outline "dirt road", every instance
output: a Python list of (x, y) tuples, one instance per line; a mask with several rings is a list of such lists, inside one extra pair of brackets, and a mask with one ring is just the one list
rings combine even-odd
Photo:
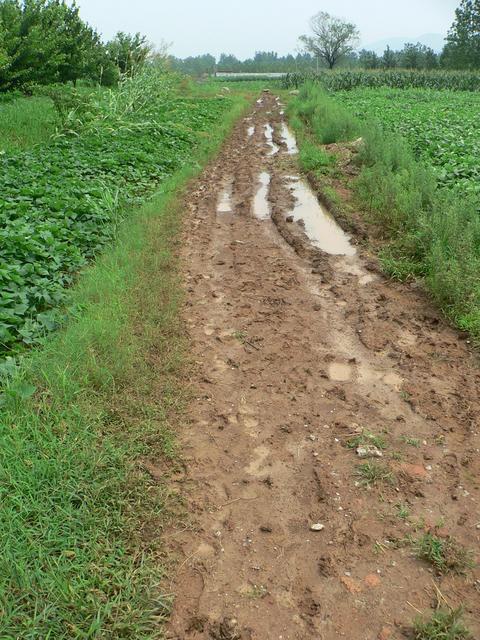
[[(292, 176), (298, 173), (292, 140), (281, 139), (282, 109), (273, 95), (265, 93), (247, 118), (239, 123), (222, 152), (188, 194), (183, 256), (187, 294), (184, 312), (196, 364), (189, 423), (180, 435), (188, 473), (181, 484), (191, 515), (191, 525), (170, 532), (168, 538), (179, 559), (174, 610), (167, 637), (179, 639), (336, 639), (363, 640), (401, 638), (419, 610), (428, 614), (442, 596), (453, 606), (463, 603), (474, 637), (480, 637), (480, 575), (477, 569), (439, 574), (431, 564), (417, 557), (414, 542), (429, 532), (447, 543), (477, 550), (480, 536), (479, 483), (479, 364), (465, 339), (447, 326), (422, 294), (415, 287), (390, 283), (381, 275), (372, 256), (333, 227), (325, 232), (335, 250), (355, 255), (330, 255), (310, 242), (305, 232), (315, 233), (308, 211), (308, 195)], [(295, 194), (303, 198), (293, 213)], [(296, 222), (299, 206), (305, 223)], [(359, 473), (359, 464), (371, 463)]]

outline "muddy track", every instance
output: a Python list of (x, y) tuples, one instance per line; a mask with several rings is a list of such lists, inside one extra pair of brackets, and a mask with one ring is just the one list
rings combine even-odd
[[(416, 557), (408, 537), (417, 538), (429, 529), (444, 537), (449, 535), (469, 549), (477, 549), (480, 536), (479, 485), (479, 364), (463, 338), (446, 325), (422, 294), (411, 287), (392, 284), (380, 276), (374, 259), (358, 246), (354, 257), (329, 255), (309, 243), (301, 224), (286, 221), (295, 202), (290, 175), (298, 170), (280, 135), (281, 107), (269, 93), (236, 128), (220, 154), (188, 193), (183, 255), (187, 294), (184, 316), (196, 362), (189, 422), (179, 435), (188, 472), (182, 483), (192, 522), (170, 532), (168, 539), (180, 562), (172, 591), (176, 596), (168, 637), (179, 639), (401, 639), (418, 610), (429, 612), (439, 596), (434, 583), (452, 606), (463, 604), (474, 635), (480, 637), (479, 570), (467, 570), (466, 575), (439, 575), (425, 562)], [(382, 462), (392, 472), (388, 481), (367, 489), (356, 474), (359, 457), (346, 443), (364, 429), (385, 438)], [(261, 171), (270, 173), (267, 220), (256, 219), (254, 205)], [(280, 149), (275, 155), (264, 134), (268, 123), (274, 126), (272, 140)]]

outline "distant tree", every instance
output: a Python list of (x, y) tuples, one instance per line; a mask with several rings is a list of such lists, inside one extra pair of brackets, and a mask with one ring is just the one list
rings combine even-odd
[(400, 65), (401, 67), (409, 69), (434, 69), (438, 64), (438, 56), (432, 49), (420, 43), (413, 44), (411, 43), (407, 43), (402, 51), (398, 54)]
[(385, 69), (391, 69), (397, 67), (397, 56), (393, 50), (387, 45), (387, 47), (385, 50), (381, 59), (381, 66)]
[(334, 68), (342, 58), (353, 52), (359, 37), (359, 32), (357, 27), (353, 24), (331, 15), (325, 12), (320, 12), (311, 18), (310, 26), (314, 36), (302, 35), (300, 39), (306, 51), (310, 52), (318, 59), (325, 61), (329, 69)]
[(237, 59), (235, 55), (222, 53), (220, 56), (217, 67), (219, 71), (230, 72), (237, 72), (242, 71), (241, 65), (242, 63)]
[(110, 58), (116, 65), (122, 75), (134, 75), (146, 62), (153, 49), (152, 45), (147, 42), (147, 38), (139, 33), (133, 35), (122, 32), (118, 32), (113, 40), (107, 43), (107, 51)]
[(431, 47), (426, 47), (424, 52), (423, 59), (423, 67), (428, 70), (436, 69), (439, 65), (439, 56)]
[(373, 51), (363, 49), (359, 52), (358, 57), (358, 65), (364, 69), (376, 69), (380, 67), (381, 60), (379, 56)]
[(466, 69), (476, 69), (480, 68), (480, 0), (463, 0), (455, 13), (455, 20), (447, 36), (447, 42), (443, 51), (441, 60), (443, 65), (451, 68)]

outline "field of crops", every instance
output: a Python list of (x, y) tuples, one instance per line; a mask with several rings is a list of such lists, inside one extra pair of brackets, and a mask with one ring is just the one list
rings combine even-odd
[(463, 193), (473, 193), (480, 194), (480, 94), (475, 92), (462, 92), (413, 89), (396, 90), (380, 88), (378, 89), (357, 89), (350, 91), (340, 91), (335, 94), (335, 99), (345, 104), (354, 115), (363, 118), (373, 118), (379, 122), (385, 130), (401, 134), (408, 142), (417, 157), (425, 160), (434, 167), (439, 184), (456, 189)]
[(165, 179), (190, 158), (193, 149), (229, 104), (229, 98), (193, 99), (175, 97), (175, 88), (170, 79), (150, 81), (140, 77), (127, 83), (117, 91), (106, 94), (96, 101), (84, 103), (66, 119), (64, 132), (48, 142), (24, 151), (8, 151), (1, 154), (0, 257), (0, 357), (36, 343), (61, 321), (67, 290), (77, 274), (114, 236), (119, 222), (129, 209), (150, 194)]
[(467, 71), (430, 71), (396, 69), (392, 70), (373, 70), (369, 71), (357, 70), (347, 70), (312, 72), (294, 72), (286, 74), (282, 81), (284, 88), (297, 88), (307, 81), (317, 82), (329, 90), (337, 91), (342, 90), (351, 90), (357, 88), (374, 88), (385, 87), (401, 89), (418, 88), (426, 88), (440, 90), (467, 91), (478, 91), (480, 87), (480, 73)]

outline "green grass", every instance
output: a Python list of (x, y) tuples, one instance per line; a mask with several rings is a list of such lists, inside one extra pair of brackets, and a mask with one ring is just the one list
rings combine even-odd
[(415, 448), (419, 448), (421, 443), (420, 439), (405, 435), (400, 437), (400, 440), (406, 444)]
[(381, 484), (393, 484), (394, 476), (390, 469), (384, 464), (376, 462), (366, 462), (357, 466), (356, 475), (359, 479), (361, 485), (369, 488)]
[(359, 434), (348, 439), (347, 443), (347, 447), (353, 449), (363, 445), (372, 445), (381, 450), (386, 449), (387, 445), (384, 437), (380, 435), (368, 432), (369, 431), (364, 431)]
[(11, 102), (0, 105), (0, 152), (12, 153), (18, 151), (29, 149), (35, 145), (46, 142), (55, 131), (56, 115), (52, 101), (46, 97), (19, 97)]
[(1, 478), (0, 542), (2, 550), (0, 577), (0, 638), (47, 639), (134, 638), (140, 640), (160, 636), (160, 620), (167, 614), (170, 602), (160, 585), (167, 569), (159, 544), (160, 533), (178, 504), (166, 482), (155, 482), (141, 463), (148, 459), (165, 472), (165, 481), (176, 458), (172, 420), (178, 421), (186, 395), (179, 378), (185, 365), (185, 343), (178, 315), (181, 293), (175, 252), (182, 212), (179, 199), (189, 179), (198, 174), (244, 109), (245, 101), (239, 98), (231, 102), (182, 167), (166, 180), (151, 201), (121, 224), (116, 242), (81, 277), (77, 285), (69, 294), (70, 318), (65, 328), (46, 341), (43, 349), (34, 351), (17, 366), (10, 362), (4, 365), (0, 460)]
[(440, 573), (452, 573), (463, 574), (468, 569), (474, 567), (473, 555), (471, 551), (467, 550), (451, 537), (441, 538), (431, 533), (427, 533), (415, 542), (415, 549), (418, 557), (430, 563)]
[(438, 609), (429, 620), (418, 620), (415, 622), (413, 640), (473, 640), (473, 636), (462, 621), (463, 613), (461, 609), (449, 610)]
[[(359, 176), (348, 179), (355, 195), (355, 204), (383, 237), (383, 248), (380, 255), (385, 273), (400, 280), (416, 278), (424, 285), (443, 312), (459, 328), (468, 332), (480, 343), (480, 228), (478, 180), (474, 178), (479, 154), (472, 152), (473, 138), (478, 137), (478, 128), (469, 121), (465, 124), (466, 155), (458, 149), (463, 149), (457, 126), (453, 134), (454, 142), (447, 135), (443, 145), (447, 150), (441, 156), (449, 178), (442, 181), (434, 167), (423, 157), (418, 159), (410, 142), (411, 138), (422, 138), (413, 125), (407, 140), (398, 133), (388, 131), (376, 119), (360, 119), (339, 98), (332, 98), (319, 85), (305, 84), (289, 105), (289, 116), (303, 134), (298, 137), (301, 150), (305, 141), (314, 142), (320, 147), (327, 142), (347, 142), (361, 135), (364, 143), (355, 159)], [(421, 98), (435, 100), (435, 93), (420, 92), (418, 103), (423, 104)], [(412, 122), (413, 115), (407, 110), (405, 118), (397, 112), (398, 119)], [(385, 97), (386, 111), (397, 108), (394, 100), (389, 102)], [(452, 149), (456, 149), (454, 162), (448, 162)], [(427, 147), (431, 137), (429, 133), (423, 143)], [(467, 170), (460, 169), (460, 163), (468, 163)], [(471, 185), (471, 190), (464, 187), (465, 180)], [(471, 97), (471, 101), (478, 101), (478, 97)]]

